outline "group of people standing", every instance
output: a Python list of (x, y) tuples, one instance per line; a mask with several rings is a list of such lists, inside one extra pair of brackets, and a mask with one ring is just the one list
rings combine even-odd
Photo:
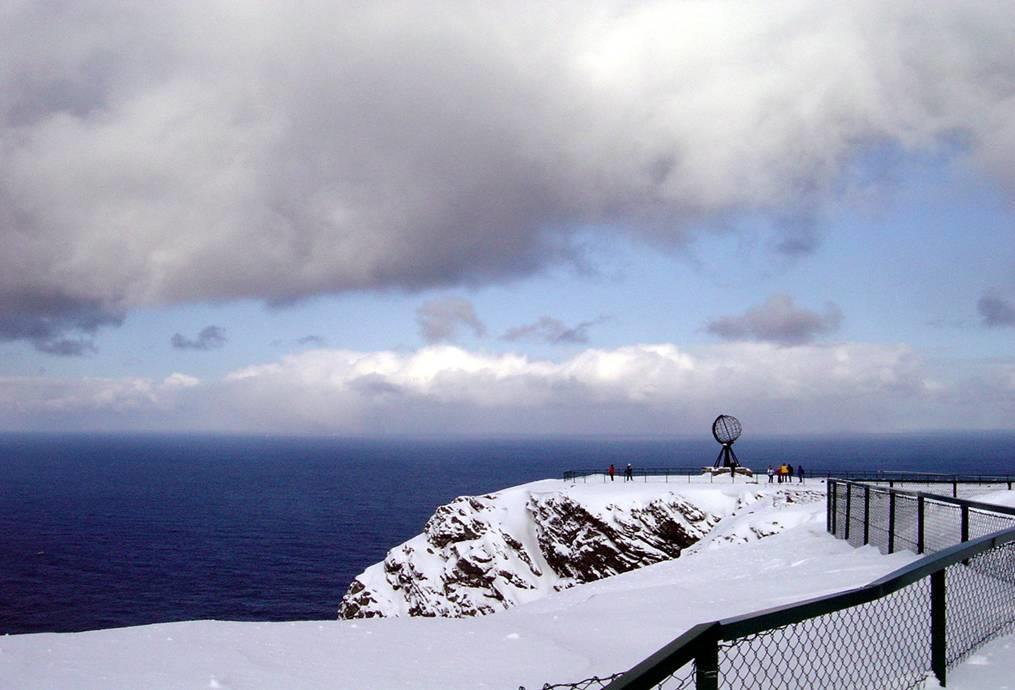
[[(788, 482), (792, 481), (794, 474), (794, 469), (791, 464), (785, 463), (776, 468), (769, 466), (767, 471), (769, 484), (777, 477), (779, 483)], [(803, 466), (799, 465), (795, 471), (800, 483), (804, 483), (805, 473)]]
[[(624, 481), (633, 481), (633, 469), (631, 464), (629, 463), (626, 467), (624, 471)], [(615, 466), (611, 463), (608, 469), (608, 474), (612, 482), (615, 477)]]

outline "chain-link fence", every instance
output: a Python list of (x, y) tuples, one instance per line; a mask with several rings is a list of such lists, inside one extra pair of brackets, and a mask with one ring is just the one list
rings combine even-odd
[(615, 690), (717, 690), (721, 688), (920, 688), (934, 675), (943, 683), (948, 669), (965, 660), (974, 649), (997, 636), (1015, 631), (1015, 509), (953, 497), (839, 480), (828, 481), (828, 531), (858, 547), (872, 545), (885, 554), (900, 550), (931, 554), (859, 589), (745, 616), (699, 624), (626, 673), (569, 684), (545, 685), (542, 689)]
[(780, 688), (788, 690), (822, 688), (910, 688), (924, 679), (930, 664), (927, 624), (928, 582), (923, 580), (880, 599), (720, 643), (719, 687), (742, 688)]
[(1015, 526), (1015, 509), (976, 502), (971, 500), (842, 480), (830, 480), (828, 484), (829, 498), (829, 531), (854, 546), (873, 545), (884, 553), (907, 549), (916, 553), (934, 553), (962, 542)]
[(856, 546), (871, 545), (886, 553), (902, 549), (931, 554), (866, 586), (804, 602), (744, 616), (699, 625), (624, 674), (616, 674), (608, 685), (569, 684), (547, 685), (543, 688), (590, 688), (612, 690), (755, 688), (917, 688), (934, 676), (943, 683), (948, 670), (992, 638), (1015, 631), (1015, 509), (926, 493), (834, 480), (828, 483), (828, 531)]
[[(623, 673), (616, 673), (612, 675), (601, 677), (595, 676), (572, 683), (546, 684), (542, 685), (539, 690), (601, 690), (610, 684), (610, 683), (623, 675)], [(526, 690), (525, 686), (521, 686), (518, 690)]]

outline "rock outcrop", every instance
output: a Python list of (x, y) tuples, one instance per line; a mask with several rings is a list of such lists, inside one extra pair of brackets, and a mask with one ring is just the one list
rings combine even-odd
[[(383, 562), (370, 567), (354, 580), (340, 603), (339, 618), (358, 618), (399, 615), (457, 617), (487, 614), (544, 596), (551, 592), (674, 558), (712, 529), (721, 516), (703, 509), (673, 491), (657, 488), (652, 491), (629, 489), (616, 495), (567, 489), (541, 490), (549, 482), (541, 482), (488, 495), (459, 498), (437, 509), (420, 534), (390, 551)], [(743, 504), (743, 498), (730, 498), (729, 511)]]

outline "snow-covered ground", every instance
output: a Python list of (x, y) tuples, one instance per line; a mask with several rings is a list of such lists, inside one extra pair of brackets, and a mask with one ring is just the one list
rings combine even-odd
[[(644, 501), (664, 491), (679, 491), (695, 504), (708, 503), (725, 516), (711, 533), (676, 559), (568, 589), (496, 614), (465, 619), (403, 618), (285, 623), (188, 622), (69, 634), (37, 634), (0, 637), (0, 688), (34, 689), (201, 688), (502, 688), (540, 688), (544, 682), (565, 682), (625, 670), (694, 624), (777, 605), (866, 583), (916, 558), (907, 552), (884, 557), (871, 547), (855, 549), (825, 533), (824, 501), (789, 501), (776, 485), (681, 485), (657, 483), (567, 485), (554, 479), (526, 486), (540, 492), (556, 487), (581, 494), (590, 502), (609, 502), (611, 493), (636, 492)], [(948, 688), (1001, 688), (1015, 685), (1015, 639), (1008, 637), (990, 643), (949, 676)], [(731, 512), (745, 491), (765, 494)], [(1002, 493), (993, 498), (1010, 501), (1009, 493)]]

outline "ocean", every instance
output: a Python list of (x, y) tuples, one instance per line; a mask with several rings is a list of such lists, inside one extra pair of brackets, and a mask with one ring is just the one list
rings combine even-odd
[[(0, 434), (0, 633), (64, 632), (193, 619), (278, 621), (332, 619), (349, 582), (367, 566), (383, 559), (387, 550), (420, 532), (434, 508), (460, 495), (480, 494), (529, 481), (560, 476), (569, 469), (609, 466), (678, 467), (712, 464), (719, 446), (710, 438), (456, 439), (351, 439), (200, 435)], [(811, 475), (826, 470), (875, 469), (935, 472), (1015, 473), (1015, 433), (947, 434), (740, 439), (735, 446), (742, 464), (759, 469), (784, 462), (805, 466)]]

